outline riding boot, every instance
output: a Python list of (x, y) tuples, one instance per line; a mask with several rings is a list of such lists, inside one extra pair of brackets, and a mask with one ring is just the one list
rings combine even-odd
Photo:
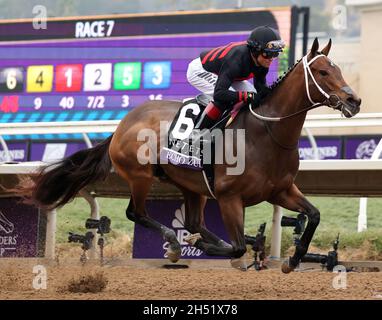
[(207, 106), (201, 115), (197, 123), (194, 128), (195, 129), (203, 130), (204, 129), (210, 129), (217, 121), (220, 117), (221, 116), (221, 112), (219, 108), (211, 101)]
[(216, 120), (210, 118), (207, 112), (204, 110), (194, 128), (195, 129), (201, 130), (204, 129), (208, 129), (212, 127), (215, 124)]
[(220, 118), (221, 112), (215, 104), (211, 101), (204, 110), (190, 135), (190, 139), (194, 141), (193, 143), (196, 144), (203, 136), (203, 140), (206, 141), (210, 139), (206, 139), (206, 133), (207, 133), (205, 129), (210, 129), (217, 121)]

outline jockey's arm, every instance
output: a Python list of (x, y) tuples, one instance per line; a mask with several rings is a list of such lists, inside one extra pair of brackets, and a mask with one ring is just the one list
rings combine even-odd
[[(230, 88), (235, 80), (235, 79), (242, 78), (243, 74), (241, 66), (237, 63), (233, 64), (228, 64), (226, 63), (222, 65), (216, 84), (214, 92), (214, 100), (217, 106), (222, 110), (230, 108), (234, 105), (239, 102), (243, 102), (245, 103), (249, 102), (249, 92), (243, 91), (234, 91), (230, 90)], [(255, 92), (250, 92), (252, 98), (257, 95)]]
[(214, 101), (218, 107), (222, 110), (229, 108), (239, 101), (239, 93), (231, 90), (229, 90), (233, 82), (233, 77), (231, 74), (230, 70), (222, 70), (218, 77), (215, 87), (214, 92)]

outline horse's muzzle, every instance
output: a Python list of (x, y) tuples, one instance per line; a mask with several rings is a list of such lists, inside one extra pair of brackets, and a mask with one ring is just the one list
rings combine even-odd
[(348, 97), (345, 103), (343, 100), (342, 103), (341, 110), (345, 117), (349, 118), (355, 116), (360, 110), (361, 99), (357, 99), (357, 100), (351, 97)]
[(340, 109), (343, 114), (348, 118), (355, 116), (360, 110), (361, 100), (352, 90), (350, 87), (344, 87), (340, 89), (345, 92), (347, 96), (346, 100), (341, 100), (341, 105)]

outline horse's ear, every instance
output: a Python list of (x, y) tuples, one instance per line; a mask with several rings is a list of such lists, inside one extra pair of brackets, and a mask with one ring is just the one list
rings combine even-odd
[(311, 57), (314, 57), (316, 55), (319, 48), (319, 42), (317, 37), (316, 37), (313, 43), (310, 51)]
[(330, 49), (331, 49), (332, 41), (330, 38), (328, 43), (322, 51), (322, 53), (326, 56), (328, 56)]

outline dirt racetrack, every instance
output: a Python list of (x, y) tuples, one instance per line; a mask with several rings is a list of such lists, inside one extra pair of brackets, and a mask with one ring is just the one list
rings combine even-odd
[[(333, 289), (332, 282), (336, 274), (327, 271), (309, 270), (302, 272), (296, 272), (286, 275), (281, 273), (280, 269), (271, 269), (258, 272), (253, 269), (245, 272), (226, 267), (192, 266), (186, 269), (167, 269), (157, 265), (155, 266), (114, 263), (110, 263), (102, 267), (95, 265), (82, 266), (78, 264), (45, 265), (40, 261), (27, 261), (11, 259), (0, 259), (0, 300), (9, 299), (121, 299), (130, 300), (159, 299), (206, 300), (225, 299), (229, 300), (286, 299), (357, 299), (382, 300), (382, 272), (347, 272), (347, 289)], [(106, 286), (101, 292), (93, 293), (74, 293), (69, 288), (69, 283), (78, 281), (83, 275), (100, 275), (105, 282)], [(34, 264), (43, 264), (47, 271), (47, 289), (36, 290), (31, 286), (34, 278), (33, 269)]]

